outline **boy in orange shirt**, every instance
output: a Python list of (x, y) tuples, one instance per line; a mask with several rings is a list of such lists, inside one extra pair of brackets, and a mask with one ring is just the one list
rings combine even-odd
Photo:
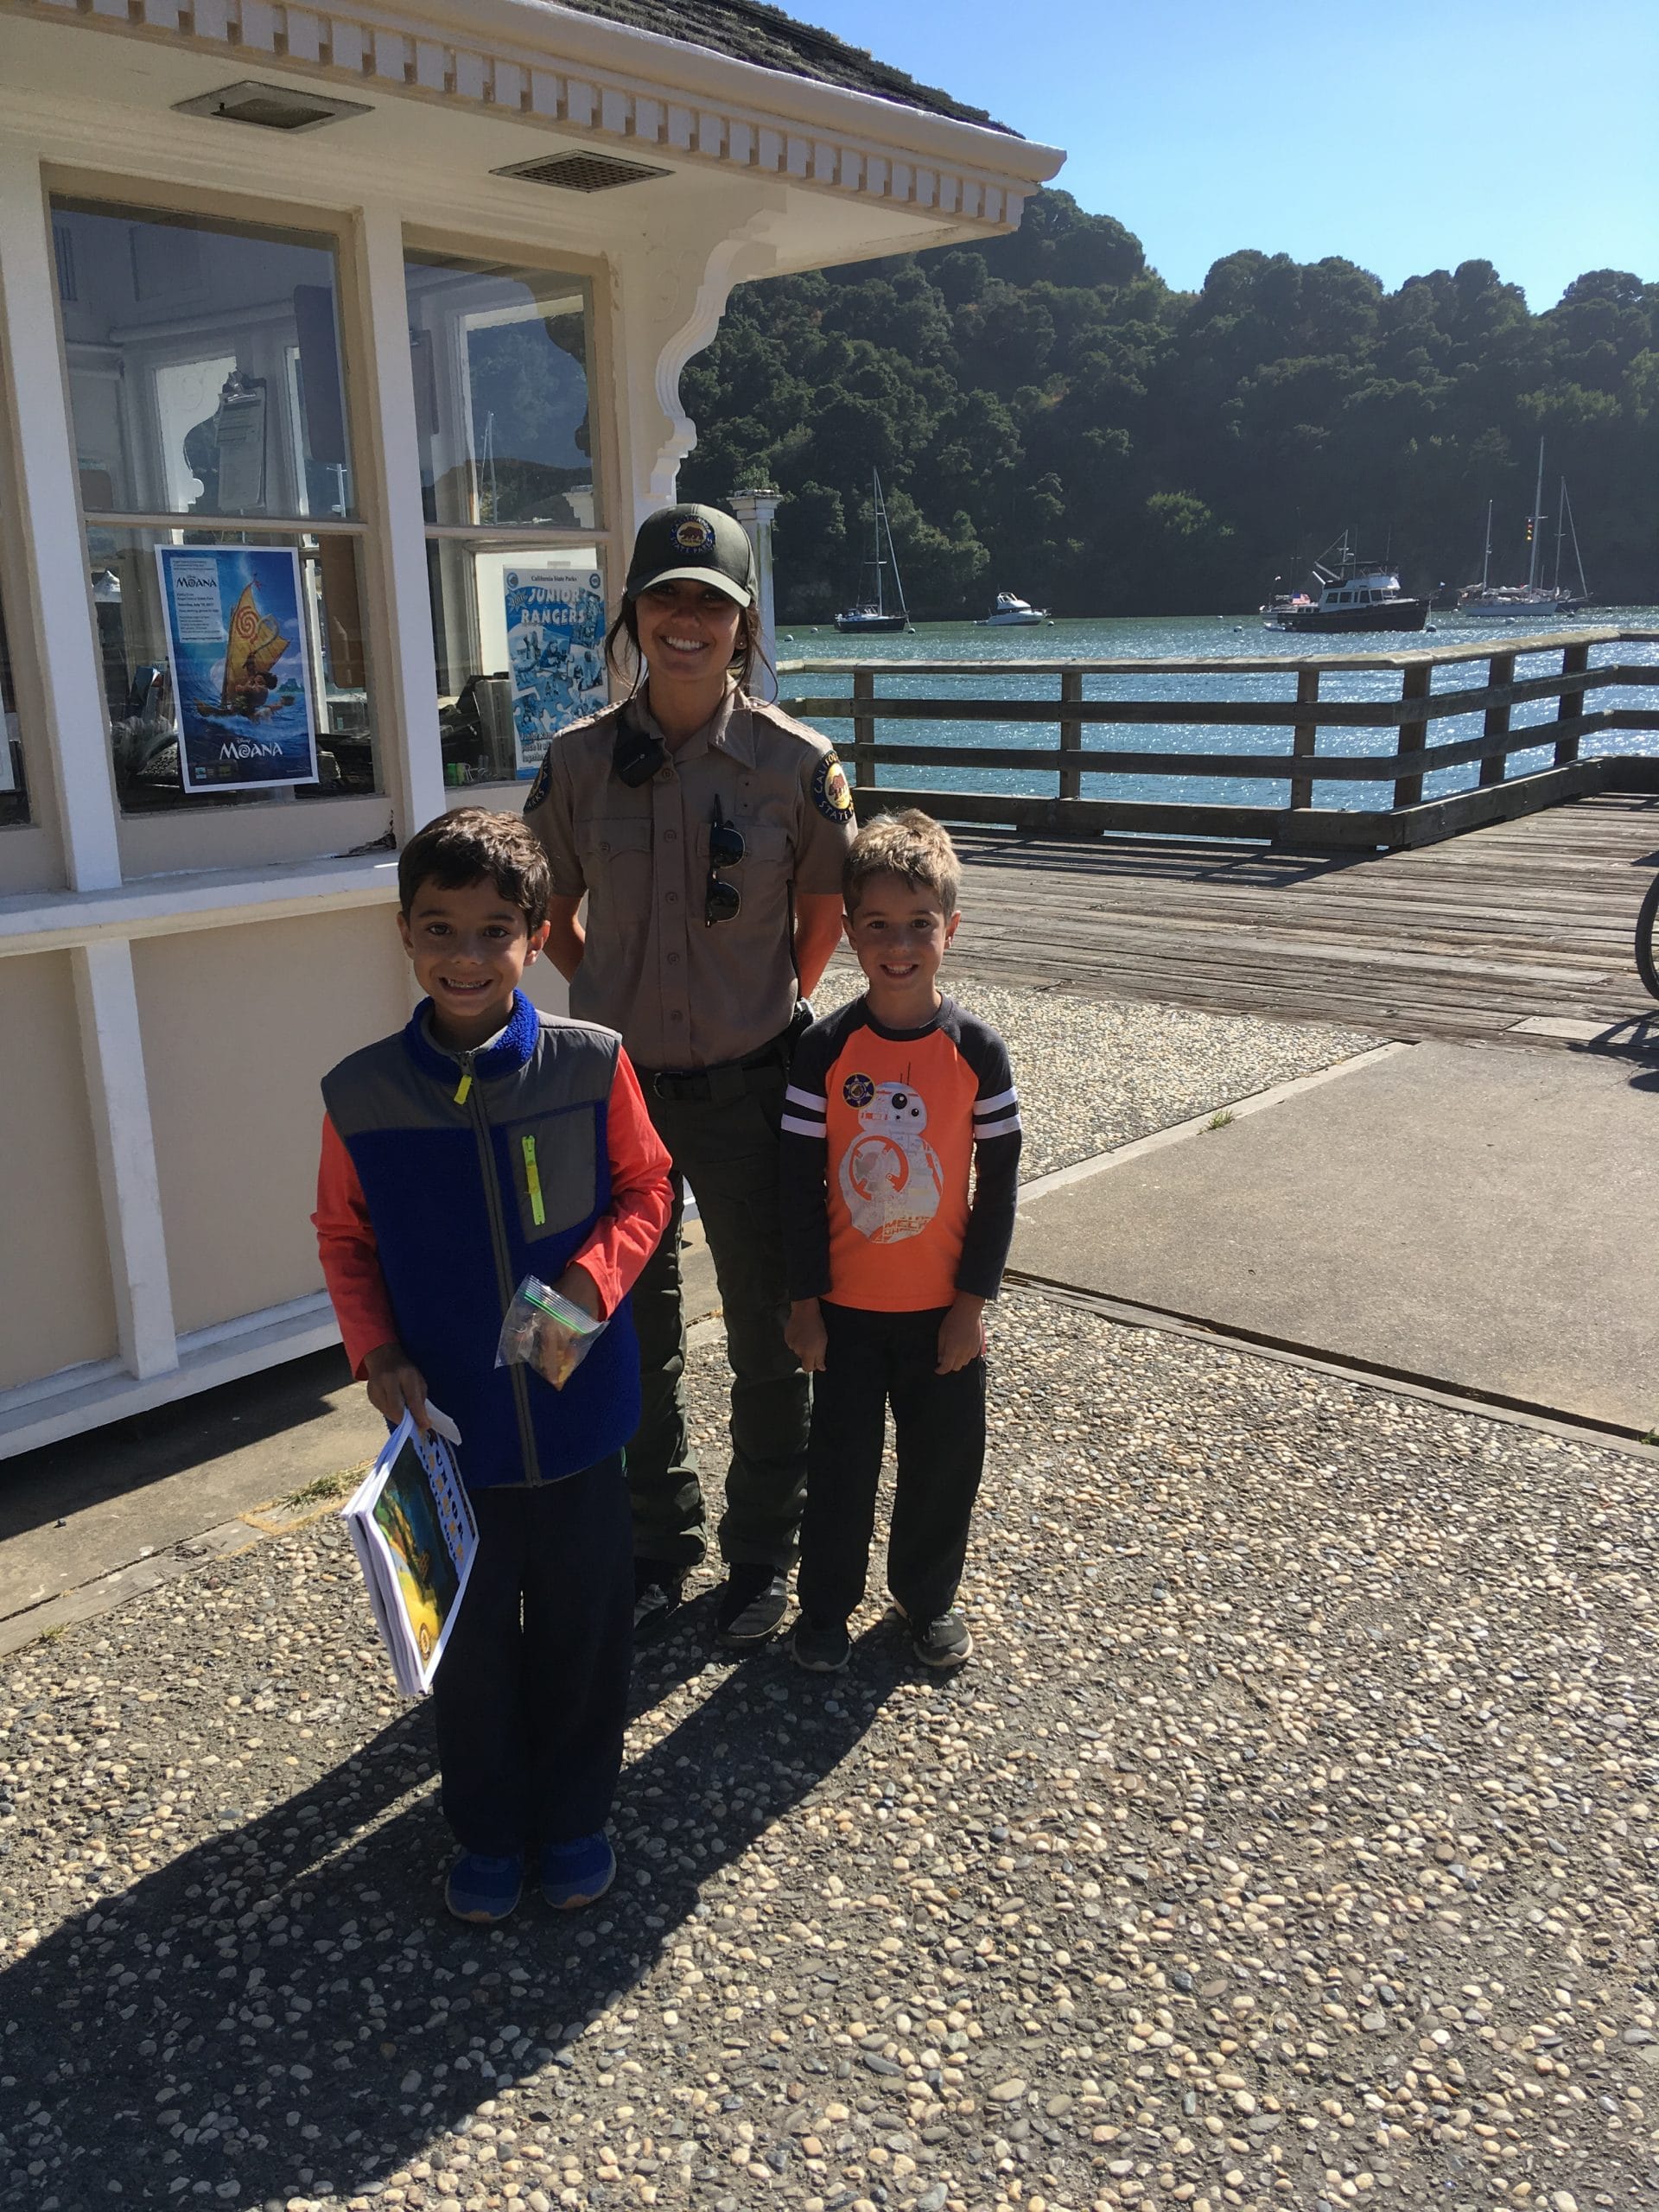
[(1021, 1133), (1007, 1050), (997, 1033), (941, 995), (936, 976), (957, 927), (958, 860), (945, 830), (912, 809), (874, 818), (857, 836), (844, 867), (845, 931), (868, 982), (864, 995), (808, 1030), (797, 1048), (785, 1106), (782, 1167), (785, 1252), (791, 1306), (785, 1339), (815, 1381), (792, 1656), (809, 1671), (839, 1672), (851, 1656), (847, 1622), (863, 1598), (888, 1406), (897, 1440), (897, 1481), (887, 1560), (888, 1583), (923, 1664), (948, 1672), (967, 1662), (972, 1638), (955, 1604), (985, 1450), (984, 1304), (997, 1294), (1013, 1230)]

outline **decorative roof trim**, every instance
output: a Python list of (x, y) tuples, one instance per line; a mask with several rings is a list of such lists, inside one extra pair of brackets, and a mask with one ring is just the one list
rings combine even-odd
[[(755, 91), (787, 105), (903, 130), (909, 145), (842, 127), (819, 128), (741, 101), (675, 99), (668, 85), (608, 67), (549, 66), (558, 56), (491, 38), (462, 44), (431, 23), (358, 5), (344, 8), (284, 5), (278, 0), (0, 0), (0, 11), (226, 54), (242, 75), (262, 62), (310, 78), (497, 114), (600, 144), (655, 148), (672, 159), (773, 176), (784, 182), (934, 213), (950, 223), (982, 225), (988, 232), (1017, 226), (1026, 194), (1060, 164), (1054, 149), (857, 92), (788, 75), (556, 8), (480, 5), (467, 11), (482, 32), (487, 17), (514, 16), (575, 47), (620, 41), (644, 61), (694, 56), (721, 78), (755, 80)], [(975, 154), (1013, 156), (1009, 164), (930, 159), (914, 148), (972, 140)], [(573, 27), (590, 35), (565, 41)]]

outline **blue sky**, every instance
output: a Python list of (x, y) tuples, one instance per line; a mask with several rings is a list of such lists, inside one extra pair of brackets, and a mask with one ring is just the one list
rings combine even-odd
[(787, 10), (988, 111), (1024, 135), (1066, 148), (1070, 159), (1057, 181), (1090, 211), (1112, 213), (1134, 231), (1169, 283), (1195, 288), (1216, 257), (1245, 245), (1307, 260), (1339, 254), (1372, 270), (1392, 289), (1410, 274), (1484, 257), (1543, 308), (1583, 270), (1614, 266), (1659, 279), (1659, 0), (784, 0)]

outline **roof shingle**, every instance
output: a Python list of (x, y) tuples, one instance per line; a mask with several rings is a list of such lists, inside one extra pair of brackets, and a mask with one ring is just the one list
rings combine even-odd
[(944, 92), (926, 86), (825, 32), (798, 22), (763, 0), (559, 0), (560, 6), (718, 53), (765, 68), (870, 94), (933, 114), (1007, 131), (984, 111), (957, 101)]

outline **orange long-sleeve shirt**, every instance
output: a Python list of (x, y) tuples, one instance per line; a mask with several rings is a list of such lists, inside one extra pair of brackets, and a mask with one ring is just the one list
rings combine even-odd
[[(626, 1055), (619, 1055), (607, 1114), (607, 1142), (612, 1190), (610, 1206), (573, 1258), (593, 1280), (607, 1319), (630, 1289), (665, 1230), (671, 1210), (671, 1159), (650, 1121), (636, 1075)], [(326, 1282), (353, 1375), (363, 1380), (367, 1353), (397, 1339), (398, 1331), (380, 1267), (376, 1238), (360, 1181), (346, 1146), (325, 1115), (318, 1176), (317, 1210), (313, 1216)]]

